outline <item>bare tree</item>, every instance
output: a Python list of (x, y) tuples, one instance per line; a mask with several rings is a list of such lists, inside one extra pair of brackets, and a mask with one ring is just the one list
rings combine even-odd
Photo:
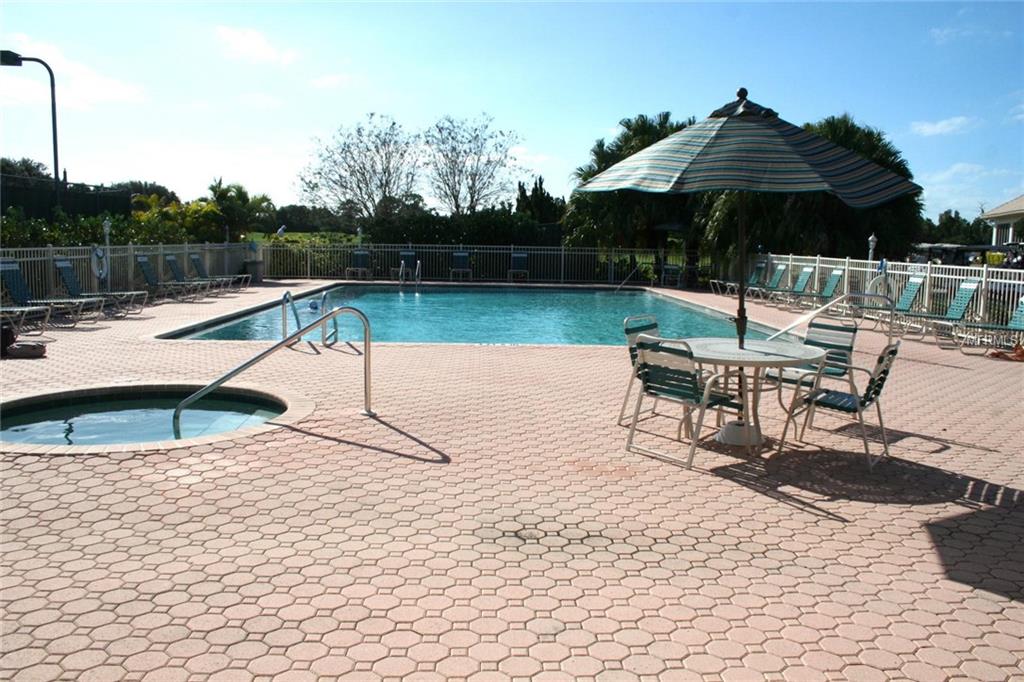
[(330, 143), (317, 142), (320, 148), (316, 159), (300, 174), (300, 183), (306, 200), (314, 205), (327, 208), (339, 214), (346, 205), (356, 205), (361, 216), (374, 217), (383, 201), (391, 199), (401, 199), (414, 191), (420, 162), (421, 150), (419, 136), (406, 131), (391, 117), (370, 113), (365, 122), (350, 128), (340, 127)]
[(446, 115), (424, 133), (426, 166), (431, 187), (436, 197), (449, 212), (456, 215), (474, 212), (491, 204), (506, 191), (511, 189), (510, 176), (516, 163), (511, 149), (520, 141), (515, 132), (491, 129), (493, 119), (485, 114), (476, 120), (456, 119)]

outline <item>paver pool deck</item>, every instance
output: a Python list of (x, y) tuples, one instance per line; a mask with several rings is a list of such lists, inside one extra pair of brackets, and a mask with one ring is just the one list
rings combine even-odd
[[(630, 368), (624, 347), (376, 344), (373, 353), (374, 419), (361, 416), (361, 357), (347, 347), (286, 349), (242, 376), (238, 383), (313, 400), (308, 417), (264, 433), (195, 446), (74, 455), (27, 454), (16, 445), (0, 445), (0, 679), (162, 680), (653, 680), (1024, 679), (1024, 366), (906, 341), (882, 398), (894, 456), (868, 472), (856, 424), (821, 414), (813, 431), (783, 455), (750, 459), (708, 440), (701, 444), (693, 471), (623, 450), (627, 431), (615, 423)], [(140, 317), (51, 332), (48, 358), (1, 363), (3, 399), (97, 384), (205, 383), (264, 348), (267, 342), (156, 340), (153, 335), (247, 305), (278, 298), (284, 287), (268, 285), (218, 299), (151, 306)], [(643, 422), (642, 442), (668, 449), (676, 421), (656, 417)], [(885, 337), (865, 330), (858, 338), (857, 364), (870, 367)], [(752, 319), (780, 327), (794, 315), (752, 303)], [(736, 301), (707, 294), (672, 292), (682, 298), (731, 312)], [(768, 398), (761, 419), (768, 437), (781, 433), (781, 410)], [(303, 292), (324, 282), (292, 281), (287, 288)]]

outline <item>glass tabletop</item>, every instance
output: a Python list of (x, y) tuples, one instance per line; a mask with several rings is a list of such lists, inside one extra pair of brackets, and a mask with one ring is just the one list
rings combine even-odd
[(788, 341), (746, 339), (744, 349), (739, 349), (737, 338), (698, 337), (700, 338), (681, 339), (689, 345), (693, 353), (694, 360), (706, 363), (740, 367), (787, 367), (819, 362), (825, 355), (824, 349)]

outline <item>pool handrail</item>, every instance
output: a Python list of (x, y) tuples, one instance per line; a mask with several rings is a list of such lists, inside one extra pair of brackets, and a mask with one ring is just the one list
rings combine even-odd
[(182, 400), (175, 409), (172, 420), (175, 439), (180, 438), (180, 419), (182, 411), (187, 407), (215, 390), (225, 383), (268, 357), (282, 348), (300, 340), (303, 335), (322, 325), (326, 330), (326, 322), (344, 314), (352, 314), (362, 322), (364, 333), (363, 355), (364, 359), (364, 408), (360, 414), (375, 418), (376, 414), (371, 408), (371, 328), (369, 320), (364, 313), (356, 308), (348, 306), (340, 306), (330, 311), (246, 361)]
[[(792, 330), (806, 323), (819, 314), (849, 299), (860, 298), (873, 298), (882, 299), (888, 307), (891, 314), (895, 304), (894, 300), (888, 295), (864, 292), (850, 292), (830, 301), (819, 307), (799, 317), (793, 322), (782, 329), (769, 336), (767, 340), (773, 340), (786, 334)], [(892, 329), (890, 324), (887, 328), (887, 343), (892, 343)]]
[(281, 301), (281, 308), (282, 338), (288, 337), (287, 308), (289, 303), (296, 322), (297, 327), (302, 327), (300, 318), (292, 295), (290, 291), (286, 291), (282, 296)]

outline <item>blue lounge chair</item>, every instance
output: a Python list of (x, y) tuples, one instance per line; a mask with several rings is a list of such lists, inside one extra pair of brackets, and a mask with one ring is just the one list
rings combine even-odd
[(190, 283), (168, 282), (160, 280), (148, 255), (138, 254), (136, 258), (136, 264), (141, 272), (148, 291), (153, 298), (168, 297), (180, 300), (195, 299), (200, 292), (200, 287)]
[(803, 295), (806, 291), (815, 270), (814, 266), (807, 266), (802, 268), (800, 273), (791, 288), (787, 289), (783, 288), (776, 288), (767, 291), (767, 297), (762, 299), (768, 304), (777, 303), (781, 305), (787, 305), (797, 300), (799, 296)]
[(961, 352), (967, 353), (966, 348), (975, 346), (988, 347), (1002, 346), (1011, 347), (1016, 343), (1024, 344), (1024, 296), (1021, 296), (1014, 311), (1006, 324), (971, 322), (964, 322), (956, 326), (953, 331), (953, 336), (957, 339)]
[(912, 333), (912, 329), (917, 328), (922, 337), (926, 337), (931, 332), (937, 342), (940, 337), (951, 337), (956, 327), (963, 323), (968, 309), (980, 286), (981, 280), (976, 278), (969, 278), (961, 281), (945, 313), (941, 314), (922, 312), (906, 312), (899, 315), (895, 324), (901, 327), (903, 334)]
[(416, 278), (418, 269), (418, 263), (415, 252), (410, 250), (404, 250), (399, 252), (399, 266), (390, 268), (390, 277), (398, 279), (403, 282)]
[[(709, 281), (709, 285), (714, 293), (722, 295), (738, 294), (739, 283), (737, 281), (713, 279)], [(753, 269), (748, 278), (747, 287), (747, 291), (760, 286), (765, 273), (767, 264), (762, 261), (755, 264)], [(781, 274), (778, 279), (781, 280)]]
[(528, 253), (515, 252), (511, 254), (510, 267), (508, 271), (508, 281), (512, 282), (516, 275), (521, 275), (527, 282), (529, 279), (529, 270), (527, 265), (528, 259)]
[(452, 259), (450, 271), (450, 279), (454, 280), (457, 273), (463, 278), (468, 278), (471, 282), (473, 278), (473, 272), (470, 266), (470, 256), (468, 252), (464, 251), (452, 252)]
[(760, 298), (763, 301), (766, 297), (771, 295), (773, 292), (781, 290), (780, 286), (782, 278), (786, 273), (788, 269), (788, 264), (778, 264), (767, 284), (763, 286), (758, 286), (748, 287), (747, 292), (748, 296)]
[(51, 306), (0, 306), (0, 320), (4, 324), (10, 326), (16, 335), (39, 334), (44, 334), (52, 311)]
[(115, 313), (122, 316), (140, 312), (143, 308), (148, 298), (148, 292), (143, 290), (133, 291), (111, 291), (88, 294), (83, 291), (76, 272), (70, 259), (65, 257), (56, 257), (54, 261), (54, 265), (69, 296), (74, 299), (100, 298), (104, 299), (105, 305), (113, 308)]
[(807, 302), (814, 306), (818, 306), (826, 304), (836, 298), (837, 290), (845, 273), (845, 269), (839, 268), (831, 271), (821, 291), (816, 293), (810, 292), (795, 295), (797, 304)]
[(191, 278), (187, 276), (174, 254), (167, 254), (163, 256), (174, 281), (179, 284), (190, 284), (195, 286), (204, 294), (210, 294), (215, 295), (223, 292), (226, 284), (223, 280), (212, 278), (203, 279), (201, 278)]
[(50, 320), (55, 316), (67, 319), (72, 327), (89, 314), (95, 320), (102, 314), (104, 299), (95, 297), (61, 298), (40, 298), (33, 295), (20, 269), (18, 262), (12, 259), (2, 259), (0, 263), (0, 279), (4, 286), (4, 292), (14, 303), (14, 307), (25, 308), (50, 307)]
[(854, 315), (862, 319), (873, 319), (875, 328), (881, 321), (890, 324), (901, 314), (909, 313), (915, 306), (925, 278), (920, 275), (911, 275), (908, 280), (899, 298), (892, 308), (868, 301), (874, 301), (879, 299), (869, 299), (852, 305)]
[(370, 252), (365, 249), (357, 249), (352, 252), (351, 259), (351, 265), (345, 269), (345, 279), (360, 278), (372, 279), (372, 271), (370, 259)]
[(251, 275), (246, 273), (234, 275), (216, 276), (210, 276), (202, 257), (199, 253), (193, 252), (189, 254), (189, 259), (198, 278), (204, 280), (220, 280), (225, 282), (225, 286), (241, 290), (247, 288), (251, 282)]

